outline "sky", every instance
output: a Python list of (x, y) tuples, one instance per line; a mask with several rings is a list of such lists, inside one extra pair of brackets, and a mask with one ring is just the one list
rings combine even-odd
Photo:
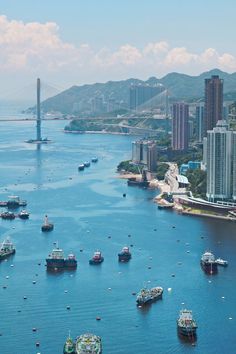
[(231, 73), (236, 71), (236, 49), (235, 42), (236, 24), (235, 20), (236, 6), (235, 0), (131, 0), (0, 0), (0, 97), (9, 97), (15, 94), (19, 95), (21, 90), (28, 85), (32, 85), (38, 76), (45, 82), (60, 89), (65, 89), (73, 85), (126, 79), (132, 77), (143, 79), (153, 76), (160, 78), (173, 71), (193, 75), (215, 68)]

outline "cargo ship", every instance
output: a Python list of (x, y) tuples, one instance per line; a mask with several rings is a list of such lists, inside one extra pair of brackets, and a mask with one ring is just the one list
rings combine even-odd
[(83, 334), (76, 339), (76, 354), (101, 354), (102, 352), (102, 344), (101, 339), (99, 336), (92, 334)]
[(46, 260), (46, 265), (48, 270), (58, 270), (69, 269), (73, 269), (77, 268), (77, 262), (76, 258), (74, 254), (69, 254), (68, 258), (65, 259), (64, 256), (63, 250), (61, 249), (57, 246), (57, 248), (53, 249), (51, 254), (50, 254)]
[(9, 238), (7, 238), (7, 239), (3, 241), (0, 247), (0, 261), (6, 258), (11, 255), (15, 254), (16, 251), (14, 246), (12, 242), (11, 242)]
[(147, 303), (150, 303), (162, 298), (163, 290), (163, 288), (161, 287), (156, 287), (149, 289), (145, 288), (141, 289), (141, 290), (138, 294), (136, 299), (137, 305), (143, 305)]
[(128, 262), (131, 258), (132, 256), (130, 250), (129, 252), (129, 247), (125, 246), (126, 247), (123, 247), (121, 252), (119, 253), (118, 254), (118, 260), (121, 262)]
[(92, 259), (89, 260), (89, 264), (94, 265), (100, 264), (104, 261), (104, 257), (102, 255), (100, 251), (96, 251), (93, 256)]
[(44, 223), (41, 227), (41, 230), (44, 232), (48, 232), (53, 230), (54, 229), (54, 225), (53, 223), (49, 223), (48, 217), (49, 216), (45, 215)]
[(177, 328), (180, 335), (191, 337), (189, 338), (196, 336), (197, 324), (192, 315), (192, 311), (184, 309), (180, 311), (179, 317), (177, 320)]
[(202, 255), (200, 263), (202, 268), (205, 272), (209, 274), (213, 274), (217, 273), (218, 269), (217, 267), (217, 263), (215, 259), (215, 256), (210, 252), (206, 252)]

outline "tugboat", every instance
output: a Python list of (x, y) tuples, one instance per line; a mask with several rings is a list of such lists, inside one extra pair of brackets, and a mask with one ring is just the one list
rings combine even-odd
[(14, 246), (12, 242), (11, 242), (9, 238), (8, 238), (2, 242), (0, 249), (0, 260), (2, 260), (13, 254), (15, 254), (16, 251)]
[(19, 218), (24, 219), (28, 219), (29, 217), (29, 213), (25, 210), (21, 210), (21, 211), (18, 215)]
[(201, 266), (204, 271), (209, 274), (213, 274), (217, 273), (217, 262), (215, 260), (215, 256), (210, 252), (206, 252), (202, 255), (201, 260)]
[(157, 300), (162, 298), (163, 290), (163, 288), (161, 287), (156, 287), (149, 289), (145, 288), (141, 289), (141, 290), (138, 294), (136, 299), (137, 305), (143, 305), (147, 303), (153, 302)]
[(79, 336), (76, 341), (76, 354), (101, 354), (102, 352), (102, 344), (101, 339), (99, 336), (91, 334), (86, 334)]
[(228, 265), (228, 261), (222, 259), (222, 258), (218, 258), (214, 261), (219, 265), (225, 267), (229, 266)]
[(192, 337), (196, 336), (197, 324), (192, 315), (192, 311), (184, 309), (180, 311), (179, 317), (177, 320), (177, 327), (179, 334), (183, 335), (184, 336)]
[(63, 250), (57, 247), (58, 248), (53, 249), (51, 254), (50, 254), (46, 260), (46, 265), (48, 270), (60, 270), (64, 269), (65, 265), (64, 254), (63, 255)]
[(70, 333), (65, 343), (63, 350), (63, 354), (76, 354), (75, 349), (75, 345), (71, 337), (70, 338)]
[(73, 269), (77, 267), (77, 261), (75, 255), (71, 253), (72, 254), (69, 254), (67, 259), (65, 259), (65, 265), (64, 263), (65, 268)]
[(54, 226), (54, 225), (53, 223), (49, 223), (48, 218), (48, 217), (46, 214), (45, 217), (44, 223), (41, 228), (42, 231), (44, 232), (48, 232), (53, 230)]
[(84, 170), (85, 166), (84, 164), (80, 164), (78, 167), (79, 172), (80, 171)]
[(86, 161), (85, 163), (84, 161), (84, 166), (86, 167), (90, 167), (90, 162)]
[(97, 163), (98, 162), (98, 158), (97, 157), (93, 157), (91, 160), (92, 163)]
[(15, 219), (15, 214), (13, 212), (9, 212), (8, 211), (1, 213), (2, 220), (3, 219), (11, 220)]
[(96, 251), (93, 256), (92, 259), (89, 260), (89, 264), (94, 265), (100, 264), (104, 261), (104, 257), (102, 255), (100, 251)]
[(119, 262), (128, 262), (131, 258), (132, 256), (129, 250), (129, 247), (125, 246), (126, 247), (123, 247), (121, 252), (117, 254), (119, 255), (118, 256)]

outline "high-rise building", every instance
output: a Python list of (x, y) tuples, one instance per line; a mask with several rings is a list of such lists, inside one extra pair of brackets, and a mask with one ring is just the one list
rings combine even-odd
[(209, 79), (205, 79), (205, 97), (204, 120), (204, 136), (206, 136), (208, 130), (212, 130), (216, 125), (218, 121), (223, 119), (223, 80), (219, 78), (219, 76), (218, 75), (214, 75)]
[(139, 140), (132, 143), (132, 162), (137, 163), (148, 166), (147, 167), (148, 171), (153, 172), (157, 171), (156, 170), (157, 164), (157, 146), (155, 141), (149, 140)]
[(156, 172), (157, 168), (157, 146), (155, 142), (153, 142), (148, 145), (147, 166), (148, 170), (148, 171), (152, 172)]
[(146, 109), (152, 109), (156, 107), (158, 103), (158, 99), (157, 98), (159, 94), (165, 90), (164, 86), (162, 85), (153, 85), (143, 84), (139, 84), (137, 85), (132, 85), (130, 88), (130, 108), (131, 110)]
[(233, 168), (232, 185), (232, 197), (235, 202), (236, 198), (236, 131), (234, 131), (233, 134), (232, 152), (233, 158), (232, 156), (233, 162)]
[(217, 126), (211, 130), (207, 131), (207, 194), (206, 194), (209, 201), (226, 200), (232, 199), (232, 187), (233, 183), (232, 176), (232, 147), (233, 149), (232, 140), (233, 135), (232, 131), (229, 131), (226, 121), (218, 121)]
[(201, 143), (203, 142), (204, 132), (204, 105), (202, 104), (200, 104), (196, 106), (196, 137), (198, 142)]
[(189, 107), (187, 104), (183, 103), (174, 103), (173, 106), (172, 128), (172, 149), (175, 150), (186, 150), (188, 149), (189, 137), (189, 128), (188, 124), (189, 114)]

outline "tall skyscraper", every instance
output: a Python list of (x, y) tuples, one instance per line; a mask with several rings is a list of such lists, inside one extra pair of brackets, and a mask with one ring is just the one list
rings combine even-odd
[(233, 144), (232, 148), (233, 152), (232, 150), (233, 156), (233, 168), (232, 185), (233, 194), (232, 196), (234, 201), (236, 201), (236, 131), (234, 131), (233, 134)]
[(201, 143), (203, 142), (204, 132), (204, 105), (202, 104), (200, 104), (196, 106), (196, 135), (197, 141)]
[(189, 137), (189, 129), (188, 125), (189, 111), (189, 107), (187, 104), (183, 103), (174, 103), (173, 106), (172, 128), (172, 149), (175, 150), (186, 150), (188, 149)]
[(146, 165), (149, 172), (156, 172), (157, 164), (157, 146), (155, 141), (147, 140), (140, 140), (132, 143), (132, 161), (139, 164)]
[(207, 131), (207, 196), (208, 200), (213, 202), (219, 200), (228, 200), (232, 198), (232, 187), (233, 183), (232, 176), (232, 155), (233, 157), (232, 148), (233, 148), (232, 141), (233, 134), (232, 131), (229, 131), (226, 121), (218, 121), (217, 126), (211, 130)]
[(216, 125), (218, 121), (223, 119), (223, 80), (218, 77), (220, 76), (216, 75), (214, 75), (209, 79), (205, 79), (205, 93), (204, 124), (204, 136), (206, 136), (208, 130), (212, 130)]

